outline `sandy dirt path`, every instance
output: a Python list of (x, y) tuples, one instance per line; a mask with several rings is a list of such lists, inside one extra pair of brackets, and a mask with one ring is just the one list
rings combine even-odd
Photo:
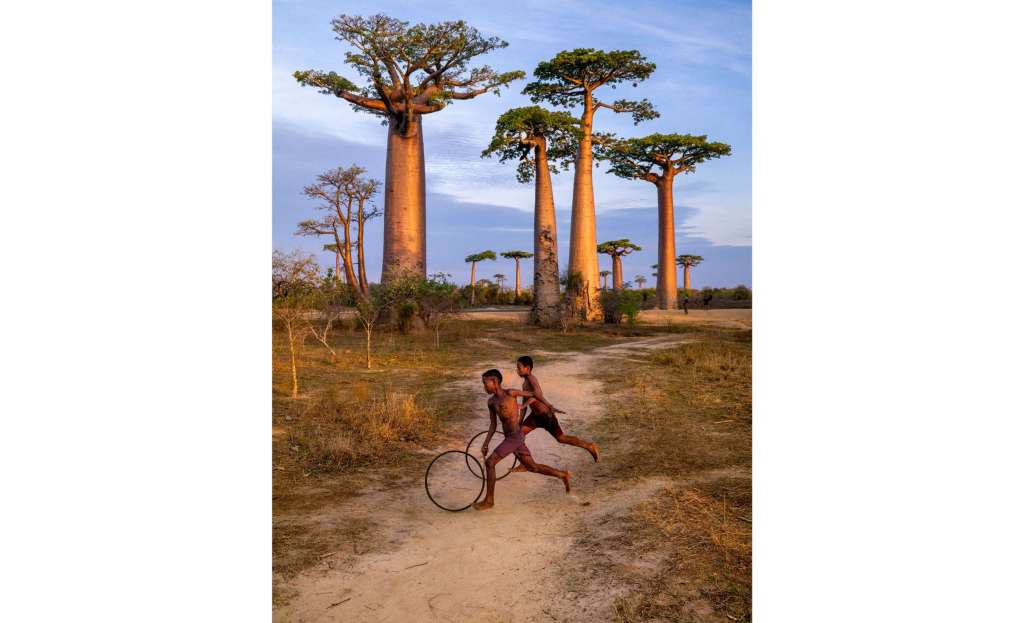
[[(360, 495), (337, 508), (324, 511), (325, 520), (369, 518), (383, 525), (383, 551), (351, 558), (333, 568), (322, 567), (302, 573), (289, 584), (295, 597), (274, 613), (274, 621), (323, 621), (372, 622), (445, 621), (504, 622), (608, 620), (612, 601), (625, 589), (613, 586), (568, 585), (564, 570), (580, 523), (601, 524), (606, 516), (643, 500), (664, 483), (652, 480), (614, 488), (602, 487), (603, 463), (594, 464), (587, 451), (558, 443), (542, 429), (530, 434), (526, 440), (536, 461), (573, 471), (573, 492), (567, 495), (560, 480), (531, 473), (514, 473), (497, 483), (495, 509), (447, 513), (430, 504), (421, 485)], [(547, 399), (569, 413), (559, 419), (565, 431), (589, 438), (588, 423), (602, 416), (603, 385), (586, 374), (592, 366), (604, 360), (627, 359), (638, 351), (669, 346), (686, 340), (681, 335), (646, 339), (573, 354), (560, 354), (554, 361), (538, 354), (537, 374)], [(455, 390), (480, 393), (480, 416), (454, 435), (465, 439), (486, 426), (485, 396), (476, 378), (456, 386)], [(513, 370), (502, 370), (507, 386), (520, 386)], [(623, 561), (641, 566), (645, 561)]]

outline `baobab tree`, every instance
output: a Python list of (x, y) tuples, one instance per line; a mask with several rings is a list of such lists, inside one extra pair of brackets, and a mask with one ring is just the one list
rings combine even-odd
[(627, 239), (605, 241), (596, 247), (596, 252), (609, 255), (612, 259), (613, 267), (613, 290), (621, 290), (623, 286), (622, 264), (621, 261), (622, 256), (627, 255), (635, 251), (642, 251), (641, 247), (633, 243)]
[(345, 54), (345, 62), (366, 81), (360, 86), (332, 71), (307, 70), (294, 72), (294, 77), (301, 85), (315, 87), (322, 93), (340, 98), (351, 104), (354, 110), (378, 115), (388, 127), (384, 215), (384, 238), (382, 282), (407, 274), (426, 277), (425, 186), (422, 116), (440, 111), (453, 101), (471, 99), (489, 92), (498, 92), (501, 87), (525, 76), (523, 70), (501, 73), (487, 66), (469, 67), (470, 62), (476, 57), (507, 46), (507, 42), (495, 37), (487, 38), (461, 20), (415, 25), (383, 15), (367, 17), (341, 15), (330, 22), (337, 38), (355, 48)]
[(534, 254), (525, 251), (517, 250), (502, 252), (501, 256), (507, 259), (513, 259), (515, 262), (515, 295), (517, 298), (520, 294), (520, 260), (534, 257)]
[(607, 290), (607, 278), (612, 272), (607, 270), (602, 270), (599, 274), (602, 280), (602, 289)]
[(510, 109), (498, 118), (494, 136), (488, 148), (482, 152), (481, 157), (498, 155), (501, 162), (518, 160), (517, 179), (522, 183), (535, 182), (534, 244), (534, 298), (531, 313), (532, 322), (545, 326), (552, 326), (561, 323), (557, 231), (551, 177), (551, 173), (567, 168), (575, 154), (579, 135), (578, 122), (567, 112), (553, 112), (537, 106)]
[(539, 63), (533, 74), (537, 80), (528, 84), (523, 91), (534, 103), (545, 102), (568, 108), (580, 106), (580, 137), (576, 154), (572, 205), (570, 251), (568, 273), (582, 275), (582, 289), (572, 298), (572, 305), (588, 320), (601, 319), (602, 309), (596, 304), (599, 270), (597, 254), (596, 220), (592, 173), (593, 165), (593, 117), (597, 110), (604, 108), (617, 113), (631, 113), (635, 124), (659, 116), (648, 100), (631, 101), (623, 99), (608, 103), (595, 97), (595, 91), (605, 86), (613, 88), (626, 82), (634, 85), (648, 78), (656, 67), (636, 50), (605, 51), (586, 48), (579, 48), (571, 51), (562, 51), (550, 60)]
[(684, 273), (683, 283), (684, 281), (683, 289), (689, 291), (691, 288), (691, 268), (701, 263), (705, 259), (701, 256), (695, 255), (684, 255), (679, 256), (676, 261), (679, 266), (683, 267)]
[[(298, 223), (296, 235), (313, 236), (333, 236), (336, 253), (340, 254), (344, 269), (347, 283), (353, 285), (361, 296), (368, 296), (368, 285), (359, 282), (354, 271), (352, 255), (352, 234), (353, 207), (361, 214), (364, 210), (364, 204), (379, 190), (380, 182), (374, 179), (366, 179), (362, 177), (366, 170), (354, 164), (347, 169), (340, 167), (318, 175), (316, 183), (305, 186), (302, 193), (312, 199), (320, 200), (315, 207), (325, 213), (320, 219), (305, 220)], [(360, 243), (362, 236), (362, 225), (360, 225)]]
[[(731, 147), (724, 143), (707, 141), (706, 135), (654, 134), (645, 137), (607, 141), (599, 146), (598, 157), (610, 161), (611, 165), (609, 172), (626, 179), (638, 179), (653, 183), (657, 187), (659, 222), (659, 235), (657, 297), (657, 306), (662, 309), (673, 309), (677, 307), (675, 228), (673, 185), (676, 174), (693, 172), (699, 163), (731, 154)], [(660, 170), (660, 174), (653, 171), (656, 166)]]
[(647, 281), (647, 280), (643, 275), (639, 275), (635, 276), (634, 281), (641, 290)]
[(493, 275), (495, 282), (497, 285), (499, 294), (502, 291), (503, 285), (507, 277), (503, 274), (499, 273), (494, 275)]
[(488, 260), (496, 260), (496, 254), (491, 250), (487, 250), (482, 252), (470, 255), (465, 258), (465, 262), (471, 263), (471, 298), (470, 305), (475, 304), (475, 297), (476, 281), (475, 276), (476, 264), (481, 261)]

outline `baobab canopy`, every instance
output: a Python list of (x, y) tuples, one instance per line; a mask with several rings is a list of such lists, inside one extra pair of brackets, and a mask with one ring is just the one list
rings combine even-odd
[(383, 15), (367, 17), (341, 15), (330, 22), (337, 38), (354, 48), (345, 54), (345, 62), (365, 81), (362, 86), (332, 71), (308, 70), (295, 71), (294, 76), (301, 85), (317, 87), (322, 93), (344, 99), (356, 110), (381, 116), (388, 127), (384, 217), (383, 282), (409, 274), (426, 277), (426, 194), (422, 115), (438, 112), (454, 100), (468, 100), (488, 92), (496, 92), (511, 81), (525, 77), (524, 71), (499, 72), (487, 66), (469, 67), (474, 57), (508, 46), (506, 42), (496, 37), (485, 37), (461, 20), (415, 25)]
[[(671, 175), (692, 172), (696, 165), (707, 160), (731, 155), (731, 147), (727, 144), (719, 142), (708, 142), (706, 135), (674, 134), (665, 134), (655, 133), (645, 137), (613, 140), (604, 143), (598, 147), (598, 156), (609, 161), (611, 165), (609, 172), (623, 178), (644, 180), (656, 183), (669, 171)], [(652, 171), (656, 165), (664, 172), (660, 175)]]
[(522, 183), (528, 183), (534, 179), (534, 153), (537, 147), (542, 148), (548, 160), (555, 165), (550, 170), (555, 173), (568, 169), (576, 153), (580, 133), (578, 120), (569, 113), (560, 111), (556, 112), (537, 106), (510, 109), (501, 115), (496, 122), (495, 133), (489, 146), (481, 154), (481, 158), (497, 154), (501, 163), (511, 160), (519, 161), (516, 178)]
[[(631, 83), (635, 87), (637, 82), (647, 79), (657, 66), (635, 50), (617, 50), (609, 52), (587, 48), (578, 48), (571, 51), (562, 51), (549, 61), (539, 63), (534, 72), (535, 81), (528, 84), (522, 91), (535, 102), (546, 101), (558, 106), (571, 107), (584, 104), (585, 97), (599, 87), (606, 85), (613, 87), (621, 83)], [(647, 98), (633, 101), (622, 99), (609, 103), (593, 99), (595, 108), (609, 108), (616, 112), (631, 112), (636, 123), (659, 116)]]
[(338, 39), (354, 47), (357, 52), (346, 52), (345, 61), (368, 83), (362, 87), (335, 73), (315, 70), (295, 71), (294, 76), (302, 85), (318, 87), (323, 93), (337, 96), (350, 102), (354, 109), (410, 121), (414, 115), (440, 111), (453, 100), (470, 99), (524, 77), (524, 71), (498, 72), (487, 66), (469, 69), (468, 62), (475, 57), (508, 46), (507, 42), (495, 37), (485, 38), (474, 28), (461, 21), (409, 26), (408, 22), (382, 15), (367, 17), (341, 15), (330, 22)]

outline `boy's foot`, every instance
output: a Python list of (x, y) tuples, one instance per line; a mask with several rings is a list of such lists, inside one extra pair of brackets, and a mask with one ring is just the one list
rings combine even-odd
[(512, 472), (524, 472), (528, 471), (526, 467), (523, 464), (519, 463), (521, 464), (517, 464), (515, 468), (513, 468)]
[(474, 503), (473, 508), (480, 511), (485, 510), (491, 509), (494, 505), (493, 501), (489, 502), (485, 500), (483, 501)]
[(592, 441), (586, 448), (593, 458), (594, 462), (599, 462), (599, 450), (597, 444)]
[(565, 475), (562, 479), (564, 483), (565, 489), (567, 494), (571, 492), (570, 481), (572, 475), (570, 471), (565, 471)]

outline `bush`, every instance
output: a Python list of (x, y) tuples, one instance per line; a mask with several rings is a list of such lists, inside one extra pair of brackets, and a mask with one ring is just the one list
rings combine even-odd
[(600, 299), (606, 323), (621, 324), (624, 320), (631, 325), (635, 323), (643, 301), (643, 295), (640, 291), (632, 290), (606, 290), (601, 292)]

